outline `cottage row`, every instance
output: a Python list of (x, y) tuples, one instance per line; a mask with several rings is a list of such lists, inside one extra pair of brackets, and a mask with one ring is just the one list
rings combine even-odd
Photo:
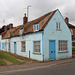
[[(6, 27), (5, 25), (5, 31), (1, 33), (0, 38), (0, 50), (1, 50), (13, 53), (26, 57), (37, 60), (43, 61), (56, 60), (66, 58), (71, 58), (72, 56), (72, 41), (71, 32), (69, 28), (67, 23), (66, 23), (59, 10), (57, 8), (57, 10), (50, 12), (40, 17), (39, 18), (29, 22), (27, 22), (27, 19), (26, 14), (24, 15), (23, 20), (23, 25), (18, 26), (16, 27), (12, 27), (12, 24), (10, 24), (10, 28), (11, 27), (8, 31)], [(66, 20), (67, 21), (68, 21), (67, 17)]]

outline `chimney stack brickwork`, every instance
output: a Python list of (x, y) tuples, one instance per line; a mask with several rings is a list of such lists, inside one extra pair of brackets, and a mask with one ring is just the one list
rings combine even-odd
[(27, 23), (28, 19), (26, 16), (26, 14), (24, 14), (23, 20), (23, 24)]
[(67, 17), (66, 16), (65, 21), (68, 25), (69, 21), (69, 18)]
[(8, 31), (7, 30), (7, 26), (4, 26), (4, 32)]
[(13, 24), (11, 24), (13, 23), (9, 24), (9, 29), (12, 29), (13, 28)]

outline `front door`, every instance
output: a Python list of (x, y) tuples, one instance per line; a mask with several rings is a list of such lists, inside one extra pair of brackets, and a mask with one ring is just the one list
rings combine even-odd
[(55, 60), (55, 41), (54, 40), (50, 40), (49, 43), (49, 60)]
[(16, 42), (14, 42), (14, 52), (16, 55)]

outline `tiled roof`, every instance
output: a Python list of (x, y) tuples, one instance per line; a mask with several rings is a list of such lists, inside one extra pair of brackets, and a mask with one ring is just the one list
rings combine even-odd
[(69, 23), (67, 24), (69, 28), (75, 28), (75, 26)]
[[(3, 35), (3, 34), (2, 32), (2, 37), (5, 38), (11, 37), (19, 35), (19, 33), (20, 29), (24, 28), (24, 30), (23, 34), (24, 34), (28, 33), (33, 32), (33, 24), (35, 24), (39, 23), (39, 30), (44, 30), (44, 29), (50, 20), (57, 10), (50, 12), (40, 17), (39, 18), (32, 21), (26, 23), (26, 24), (18, 26), (14, 28), (9, 30)], [(10, 33), (10, 37), (9, 35)]]

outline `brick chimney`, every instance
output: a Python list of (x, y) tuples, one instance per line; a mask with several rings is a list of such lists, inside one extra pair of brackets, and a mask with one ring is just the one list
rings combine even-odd
[(9, 29), (12, 29), (13, 28), (13, 24), (11, 22), (9, 25)]
[(7, 26), (4, 26), (4, 32), (8, 31), (7, 30)]
[(69, 21), (69, 18), (67, 17), (66, 16), (65, 21), (68, 25)]
[(25, 12), (23, 19), (23, 24), (27, 23), (28, 19), (26, 16), (26, 14)]

